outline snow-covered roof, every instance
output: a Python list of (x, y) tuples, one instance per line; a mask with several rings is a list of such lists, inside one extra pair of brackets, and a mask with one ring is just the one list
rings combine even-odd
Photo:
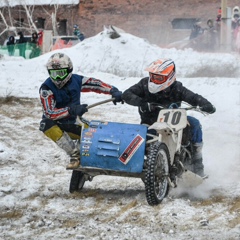
[(1, 0), (0, 3), (0, 7), (4, 7), (8, 6), (13, 7), (19, 5), (53, 5), (57, 4), (62, 5), (75, 5), (80, 3), (80, 0)]

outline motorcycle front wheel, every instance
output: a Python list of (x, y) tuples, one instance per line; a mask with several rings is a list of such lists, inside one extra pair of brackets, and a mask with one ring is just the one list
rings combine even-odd
[(169, 166), (170, 158), (169, 151), (167, 147), (164, 143), (158, 142), (151, 146), (148, 152), (147, 159), (147, 164), (145, 176), (145, 190), (147, 201), (149, 205), (158, 205), (168, 193), (169, 187), (168, 179), (167, 178), (169, 174)]

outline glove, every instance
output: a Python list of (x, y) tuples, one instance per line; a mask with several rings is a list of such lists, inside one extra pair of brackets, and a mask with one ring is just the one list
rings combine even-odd
[(116, 99), (113, 101), (114, 105), (118, 104), (117, 103), (117, 102), (121, 102), (123, 105), (124, 101), (122, 99), (122, 92), (117, 89), (118, 88), (113, 87), (110, 91), (110, 94), (113, 96), (111, 97)]
[(85, 104), (81, 104), (83, 105), (74, 105), (70, 106), (68, 111), (70, 115), (77, 116), (81, 116), (86, 112), (88, 111), (87, 106), (89, 105)]
[(144, 113), (151, 112), (155, 111), (156, 109), (156, 105), (154, 105), (150, 103), (146, 102), (146, 103), (141, 104), (139, 108), (140, 112)]
[(209, 104), (206, 104), (200, 107), (200, 110), (204, 112), (206, 112), (210, 114), (214, 113), (216, 110), (216, 109), (212, 104), (208, 103)]

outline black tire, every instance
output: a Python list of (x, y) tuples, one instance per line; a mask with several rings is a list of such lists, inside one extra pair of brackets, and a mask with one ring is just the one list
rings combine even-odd
[(80, 191), (83, 187), (85, 182), (85, 178), (84, 173), (83, 173), (79, 171), (72, 171), (72, 174), (70, 182), (69, 191), (70, 193), (74, 193), (76, 191)]
[(157, 142), (150, 147), (147, 157), (147, 164), (145, 176), (145, 190), (147, 201), (149, 205), (158, 205), (163, 199), (167, 194), (169, 189), (169, 185), (167, 177), (169, 174), (169, 167), (170, 157), (169, 152), (167, 146), (163, 143)]

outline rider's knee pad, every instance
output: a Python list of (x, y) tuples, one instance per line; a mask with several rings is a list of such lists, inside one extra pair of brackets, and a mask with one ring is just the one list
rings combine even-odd
[(43, 132), (44, 134), (55, 142), (61, 138), (63, 134), (63, 132), (53, 120), (49, 119), (44, 119), (40, 122), (40, 126), (39, 130)]

